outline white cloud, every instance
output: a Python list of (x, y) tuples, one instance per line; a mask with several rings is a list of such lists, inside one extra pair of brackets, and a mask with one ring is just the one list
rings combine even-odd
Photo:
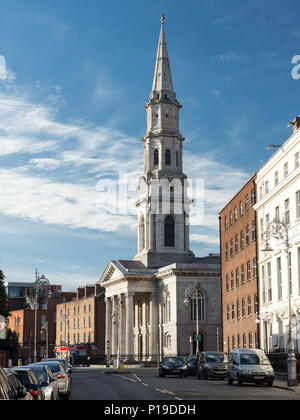
[(219, 239), (218, 237), (214, 235), (202, 234), (191, 234), (190, 237), (191, 241), (194, 242), (202, 243), (206, 244), (219, 245)]
[(219, 60), (224, 62), (229, 61), (237, 61), (241, 59), (241, 55), (233, 51), (229, 51), (229, 52), (222, 54), (219, 56)]

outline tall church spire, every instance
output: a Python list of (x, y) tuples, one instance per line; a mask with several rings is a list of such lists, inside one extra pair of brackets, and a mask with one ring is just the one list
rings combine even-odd
[(173, 87), (172, 78), (169, 60), (165, 33), (164, 30), (164, 25), (165, 17), (163, 14), (161, 17), (161, 28), (158, 48), (156, 62), (153, 84), (152, 91), (152, 97), (157, 98), (157, 95), (159, 95), (160, 99), (164, 98), (166, 94), (170, 99), (175, 99), (175, 93)]

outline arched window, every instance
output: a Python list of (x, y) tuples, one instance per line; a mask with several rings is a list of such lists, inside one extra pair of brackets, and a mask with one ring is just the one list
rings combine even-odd
[(171, 165), (171, 153), (169, 149), (168, 148), (165, 152), (165, 165), (169, 165), (167, 166)]
[(170, 293), (167, 293), (165, 297), (164, 315), (164, 323), (166, 324), (171, 322), (171, 302)]
[(157, 166), (159, 165), (159, 153), (158, 149), (155, 149), (154, 152), (154, 165)]
[[(198, 318), (198, 321), (203, 322), (205, 321), (205, 298), (204, 294), (200, 291), (196, 291), (191, 297), (191, 320), (195, 322)], [(198, 301), (198, 317), (197, 314), (197, 299)]]
[(165, 246), (168, 247), (175, 247), (175, 221), (173, 217), (171, 216), (167, 216), (165, 220)]
[(179, 165), (179, 153), (180, 152), (176, 151), (176, 166), (178, 169)]
[(145, 249), (145, 221), (143, 216), (140, 220), (139, 226), (140, 234), (140, 252)]

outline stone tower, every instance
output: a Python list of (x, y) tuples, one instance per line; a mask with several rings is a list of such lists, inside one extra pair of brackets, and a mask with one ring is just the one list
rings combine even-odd
[(145, 107), (147, 114), (147, 133), (143, 139), (144, 147), (144, 172), (139, 181), (139, 199), (136, 204), (138, 211), (139, 226), (138, 231), (138, 253), (135, 259), (140, 261), (150, 268), (158, 268), (176, 262), (190, 262), (194, 259), (194, 255), (189, 248), (189, 206), (191, 202), (187, 196), (187, 186), (186, 177), (183, 172), (182, 155), (182, 147), (184, 139), (180, 134), (179, 125), (179, 113), (181, 106), (177, 100), (173, 86), (164, 27), (164, 18), (162, 14), (161, 23), (161, 29), (152, 90), (150, 98)]

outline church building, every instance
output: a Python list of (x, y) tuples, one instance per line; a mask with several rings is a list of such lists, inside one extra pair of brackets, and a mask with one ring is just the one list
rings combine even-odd
[(133, 260), (114, 260), (109, 263), (100, 279), (101, 286), (105, 289), (106, 303), (106, 339), (107, 351), (113, 355), (119, 354), (124, 361), (155, 361), (169, 355), (184, 356), (197, 351), (222, 349), (221, 322), (221, 294), (220, 261), (219, 255), (213, 254), (203, 258), (196, 258), (189, 246), (189, 209), (192, 202), (187, 195), (187, 178), (183, 171), (183, 162), (182, 153), (184, 140), (179, 129), (179, 114), (181, 107), (174, 91), (164, 28), (164, 16), (161, 18), (161, 29), (152, 90), (150, 98), (145, 107), (147, 114), (147, 132), (143, 139), (144, 153), (144, 172), (138, 182), (139, 198), (136, 204), (138, 219), (138, 251)]

